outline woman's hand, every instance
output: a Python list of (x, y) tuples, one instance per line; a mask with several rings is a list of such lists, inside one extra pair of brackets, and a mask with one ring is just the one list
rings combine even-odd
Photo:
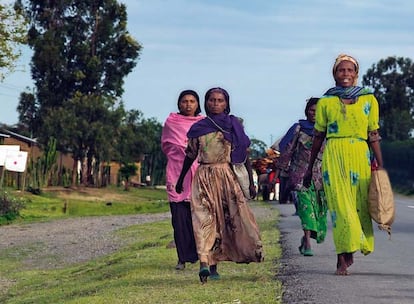
[(308, 168), (304, 175), (303, 180), (303, 185), (304, 187), (309, 188), (311, 184), (313, 172), (312, 173), (312, 168), (308, 167)]
[(179, 179), (176, 184), (175, 189), (175, 191), (179, 194), (183, 192), (183, 180)]
[(250, 184), (249, 186), (250, 198), (253, 199), (255, 198), (257, 193), (256, 192), (256, 186), (255, 188), (254, 184)]

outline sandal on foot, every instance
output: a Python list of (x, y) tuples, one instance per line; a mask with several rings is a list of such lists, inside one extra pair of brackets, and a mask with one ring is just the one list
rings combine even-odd
[(199, 276), (200, 280), (202, 284), (207, 283), (207, 279), (210, 275), (210, 272), (208, 267), (202, 267), (201, 269), (200, 267)]
[(305, 256), (313, 256), (314, 254), (311, 248), (307, 248), (309, 249), (304, 249), (303, 254)]
[(303, 254), (304, 254), (305, 249), (304, 242), (305, 244), (305, 240), (303, 236), (301, 239), (301, 244), (298, 248), (300, 253)]
[(178, 262), (176, 266), (175, 267), (176, 270), (184, 270), (185, 268), (185, 263), (181, 262)]

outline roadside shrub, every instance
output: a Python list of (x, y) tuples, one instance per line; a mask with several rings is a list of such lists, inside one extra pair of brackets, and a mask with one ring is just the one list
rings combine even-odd
[(0, 194), (0, 224), (2, 223), (11, 221), (17, 218), (20, 214), (20, 210), (24, 208), (25, 204), (24, 200), (13, 196), (9, 194), (5, 191), (1, 191)]

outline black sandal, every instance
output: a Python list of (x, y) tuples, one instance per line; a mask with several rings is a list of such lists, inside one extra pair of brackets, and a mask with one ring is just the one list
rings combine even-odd
[(204, 267), (200, 268), (199, 274), (200, 282), (203, 284), (207, 283), (207, 280), (210, 275), (210, 272), (208, 267)]

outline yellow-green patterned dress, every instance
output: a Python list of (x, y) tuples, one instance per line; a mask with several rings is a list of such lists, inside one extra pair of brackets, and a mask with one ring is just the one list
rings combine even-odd
[(367, 142), (368, 131), (379, 129), (379, 113), (378, 102), (373, 94), (359, 96), (354, 104), (344, 104), (337, 96), (330, 96), (322, 97), (317, 103), (315, 129), (322, 132), (326, 132), (327, 142), (323, 155), (322, 165), (323, 183), (333, 227), (333, 236), (337, 254), (349, 252), (354, 252), (359, 250), (366, 255), (374, 250), (374, 239), (372, 221), (368, 211), (368, 191), (371, 174), (371, 161), (369, 148)]

